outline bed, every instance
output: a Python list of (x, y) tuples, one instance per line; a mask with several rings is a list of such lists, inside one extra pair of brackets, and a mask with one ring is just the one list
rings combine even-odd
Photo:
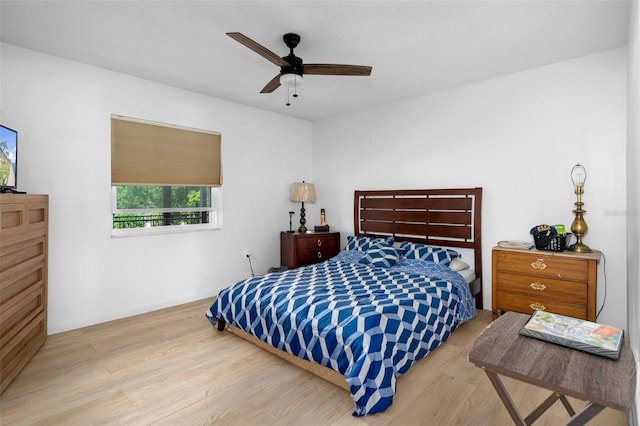
[(221, 331), (226, 329), (284, 359), (349, 391), (354, 402), (356, 416), (373, 414), (384, 410), (392, 403), (397, 379), (417, 361), (442, 344), (457, 327), (474, 316), (476, 307), (482, 309), (481, 203), (483, 188), (458, 188), (454, 189), (354, 191), (354, 233), (347, 236), (346, 249), (330, 260), (296, 269), (249, 278), (221, 291), (205, 315)]

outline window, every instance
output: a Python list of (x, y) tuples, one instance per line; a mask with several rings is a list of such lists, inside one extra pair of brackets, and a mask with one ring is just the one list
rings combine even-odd
[(115, 116), (111, 116), (111, 145), (113, 235), (130, 235), (181, 231), (188, 230), (220, 228), (222, 224), (221, 211), (221, 186), (220, 135), (217, 133), (147, 122)]
[(113, 224), (114, 234), (131, 234), (130, 230), (146, 228), (145, 233), (166, 232), (166, 230), (160, 231), (151, 231), (151, 228), (179, 225), (200, 225), (189, 229), (216, 228), (221, 228), (220, 207), (220, 188), (214, 187), (161, 186), (123, 185), (119, 186), (112, 186)]

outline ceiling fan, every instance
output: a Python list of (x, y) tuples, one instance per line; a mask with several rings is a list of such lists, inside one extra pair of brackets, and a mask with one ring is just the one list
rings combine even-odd
[(294, 89), (294, 97), (298, 95), (295, 92), (296, 87), (302, 84), (302, 77), (304, 74), (317, 75), (369, 76), (372, 70), (371, 66), (348, 65), (342, 64), (304, 64), (302, 58), (295, 56), (293, 49), (300, 43), (300, 35), (292, 33), (284, 34), (283, 39), (284, 43), (291, 50), (287, 56), (281, 57), (268, 49), (239, 32), (228, 32), (227, 35), (265, 58), (276, 65), (280, 66), (280, 73), (266, 84), (260, 93), (271, 93), (282, 85), (286, 86)]

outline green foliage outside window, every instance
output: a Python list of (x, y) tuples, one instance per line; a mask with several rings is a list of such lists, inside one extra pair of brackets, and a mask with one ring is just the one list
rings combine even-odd
[[(138, 212), (119, 212), (113, 214), (113, 228), (118, 229), (172, 225), (206, 223), (210, 222), (208, 212), (211, 208), (211, 187), (173, 186), (158, 186), (128, 185), (126, 186), (116, 186), (116, 210), (142, 210)], [(173, 209), (188, 208), (188, 211), (177, 211)], [(157, 211), (170, 208), (172, 211)], [(201, 212), (198, 208), (202, 208)]]

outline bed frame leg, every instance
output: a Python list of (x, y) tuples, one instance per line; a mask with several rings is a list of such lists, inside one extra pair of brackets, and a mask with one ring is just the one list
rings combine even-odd
[(482, 291), (475, 296), (476, 302), (476, 308), (480, 310), (484, 309), (483, 308), (483, 296)]
[(218, 331), (224, 331), (226, 326), (226, 322), (223, 320), (219, 319), (217, 322), (217, 327)]
[(482, 280), (481, 276), (470, 283), (469, 286), (471, 293), (475, 297), (476, 309), (483, 310), (483, 297)]

